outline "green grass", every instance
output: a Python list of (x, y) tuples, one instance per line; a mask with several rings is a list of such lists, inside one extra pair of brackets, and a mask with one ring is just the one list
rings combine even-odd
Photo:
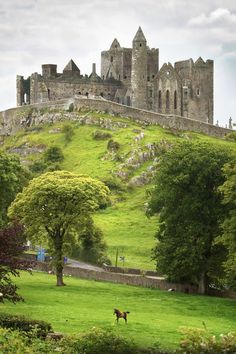
[[(102, 282), (72, 278), (65, 278), (67, 287), (55, 287), (55, 276), (34, 272), (32, 276), (27, 273), (22, 273), (20, 278), (16, 280), (20, 294), (24, 297), (25, 302), (14, 305), (7, 302), (0, 305), (0, 311), (12, 314), (22, 314), (32, 318), (48, 321), (53, 325), (54, 330), (66, 333), (78, 333), (88, 330), (93, 327), (112, 328), (118, 333), (128, 338), (132, 338), (137, 343), (143, 346), (149, 346), (158, 341), (164, 348), (172, 348), (178, 345), (180, 339), (179, 328), (183, 326), (203, 328), (203, 320), (208, 330), (213, 334), (226, 333), (236, 329), (235, 321), (236, 311), (235, 300), (183, 294)], [(112, 312), (114, 307), (130, 312), (127, 326), (122, 319), (117, 326)]]
[[(130, 267), (148, 269), (154, 269), (154, 264), (151, 258), (151, 250), (155, 242), (154, 237), (157, 227), (157, 218), (147, 219), (144, 206), (147, 200), (146, 191), (150, 186), (142, 187), (126, 188), (126, 190), (120, 193), (113, 193), (112, 198), (113, 202), (111, 207), (96, 214), (95, 217), (96, 222), (103, 231), (108, 248), (108, 255), (114, 265), (117, 248), (120, 255), (125, 256), (125, 267)], [(107, 158), (107, 144), (108, 140), (102, 141), (97, 141), (92, 138), (92, 134), (95, 130), (100, 129), (98, 125), (80, 125), (76, 122), (70, 122), (74, 127), (74, 134), (70, 143), (66, 145), (64, 137), (62, 133), (49, 133), (49, 131), (58, 127), (62, 127), (63, 122), (52, 125), (44, 125), (41, 131), (37, 132), (28, 132), (22, 131), (14, 136), (6, 137), (2, 149), (25, 144), (32, 146), (36, 146), (41, 144), (46, 146), (57, 145), (62, 148), (65, 158), (61, 166), (64, 169), (81, 174), (86, 174), (104, 180), (111, 178), (114, 172), (117, 171), (121, 162)], [(139, 146), (145, 148), (146, 143), (158, 143), (164, 140), (170, 143), (187, 140), (198, 141), (203, 141), (230, 148), (236, 150), (236, 143), (230, 142), (200, 134), (192, 132), (178, 132), (173, 134), (171, 131), (153, 125), (145, 127), (125, 118), (108, 116), (108, 114), (90, 112), (88, 116), (98, 119), (104, 118), (116, 122), (127, 123), (127, 128), (115, 127), (115, 130), (102, 130), (107, 131), (112, 135), (112, 139), (120, 143), (121, 147), (119, 153), (123, 159), (127, 159), (131, 155), (132, 151)], [(138, 170), (131, 171), (131, 177), (141, 173), (145, 169), (153, 162), (149, 161), (144, 163)], [(144, 131), (145, 136), (138, 145), (133, 139), (138, 133), (133, 130)], [(33, 154), (23, 158), (31, 162), (42, 157), (40, 154)], [(120, 181), (126, 187), (126, 182)], [(124, 265), (120, 261), (118, 265)]]

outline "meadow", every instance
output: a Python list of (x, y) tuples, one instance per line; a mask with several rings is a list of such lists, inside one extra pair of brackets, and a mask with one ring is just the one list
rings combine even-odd
[[(44, 273), (36, 272), (31, 275), (22, 271), (20, 278), (13, 278), (19, 288), (20, 293), (26, 301), (15, 305), (8, 302), (0, 305), (0, 312), (24, 315), (31, 318), (43, 320), (52, 324), (54, 330), (70, 334), (80, 333), (95, 327), (106, 329), (112, 329), (117, 333), (128, 338), (143, 347), (148, 347), (158, 343), (164, 348), (175, 348), (179, 343), (181, 336), (178, 330), (182, 327), (206, 328), (211, 333), (217, 335), (231, 331), (236, 330), (235, 320), (236, 316), (235, 300), (204, 296), (186, 294), (156, 290), (124, 285), (86, 280), (70, 277), (65, 278), (66, 287), (55, 287), (55, 276)], [(114, 307), (129, 312), (127, 326), (121, 318), (117, 326), (113, 312)]]

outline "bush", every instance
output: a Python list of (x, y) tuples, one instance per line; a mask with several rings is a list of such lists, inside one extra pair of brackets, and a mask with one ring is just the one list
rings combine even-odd
[(34, 161), (29, 167), (30, 171), (34, 173), (41, 173), (47, 168), (47, 164), (44, 162), (40, 160), (36, 160), (38, 161)]
[(229, 141), (234, 141), (235, 143), (236, 139), (236, 131), (235, 131), (233, 132), (232, 132), (226, 135), (225, 139)]
[(114, 177), (109, 177), (107, 178), (102, 180), (102, 182), (112, 191), (116, 191), (118, 192), (122, 191), (126, 191), (127, 188), (126, 188), (124, 184), (122, 184), (118, 178)]
[(44, 155), (44, 159), (46, 163), (51, 163), (62, 162), (64, 160), (64, 156), (61, 148), (57, 146), (51, 146), (45, 151)]
[(67, 123), (63, 125), (62, 130), (62, 131), (64, 134), (65, 139), (66, 143), (69, 143), (72, 139), (73, 134), (74, 136), (74, 130), (71, 124)]
[(14, 331), (14, 332), (7, 329), (0, 328), (0, 352), (3, 353), (11, 354), (20, 353), (32, 353), (28, 347), (27, 346), (27, 341), (25, 337), (20, 333), (18, 331)]
[(98, 140), (105, 140), (110, 138), (113, 136), (109, 133), (98, 130), (97, 130), (95, 131), (94, 131), (92, 135), (93, 137), (93, 139)]
[(206, 331), (207, 330), (199, 329), (185, 328), (180, 331), (185, 335), (180, 344), (181, 350), (180, 348), (179, 353), (192, 354), (220, 354), (224, 353), (231, 354), (236, 354), (236, 332), (229, 333), (225, 335), (222, 334), (217, 338)]
[(36, 337), (43, 338), (45, 338), (48, 333), (52, 331), (52, 327), (49, 323), (42, 321), (29, 319), (23, 316), (13, 315), (2, 313), (0, 313), (0, 327), (6, 328), (9, 329), (16, 330), (30, 334), (32, 331), (34, 332)]
[(94, 328), (84, 334), (82, 334), (74, 344), (74, 353), (99, 354), (106, 354), (110, 353), (115, 354), (133, 354), (138, 353), (137, 348), (132, 342), (114, 333), (110, 330), (106, 330)]
[(107, 148), (110, 152), (111, 151), (115, 152), (119, 150), (120, 146), (121, 145), (117, 142), (111, 139), (108, 141)]
[(45, 171), (45, 172), (49, 172), (60, 171), (61, 169), (61, 168), (60, 164), (56, 163), (55, 163), (48, 165)]

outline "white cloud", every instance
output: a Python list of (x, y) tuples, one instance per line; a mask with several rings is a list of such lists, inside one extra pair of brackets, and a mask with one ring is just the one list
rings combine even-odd
[(217, 25), (220, 23), (225, 26), (227, 23), (230, 24), (236, 24), (236, 15), (233, 13), (228, 10), (230, 9), (224, 8), (217, 8), (217, 9), (213, 11), (208, 15), (207, 16), (204, 12), (198, 16), (191, 18), (187, 23), (191, 26), (202, 26)]

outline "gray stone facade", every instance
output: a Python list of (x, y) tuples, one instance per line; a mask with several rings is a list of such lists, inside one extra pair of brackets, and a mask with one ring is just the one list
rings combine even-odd
[(145, 37), (140, 26), (133, 40), (132, 48), (122, 48), (116, 38), (112, 43), (110, 49), (101, 53), (101, 76), (97, 76), (95, 64), (93, 64), (91, 76), (81, 75), (80, 71), (72, 59), (66, 66), (61, 74), (57, 72), (57, 64), (42, 64), (42, 74), (35, 73), (26, 79), (21, 76), (17, 76), (17, 106), (28, 104), (43, 103), (76, 96), (99, 97), (122, 104), (167, 115), (175, 115), (196, 120), (207, 123), (213, 124), (213, 61), (209, 59), (205, 62), (201, 57), (195, 62), (191, 59), (177, 62), (173, 65), (166, 62), (159, 70), (159, 49), (149, 48)]

